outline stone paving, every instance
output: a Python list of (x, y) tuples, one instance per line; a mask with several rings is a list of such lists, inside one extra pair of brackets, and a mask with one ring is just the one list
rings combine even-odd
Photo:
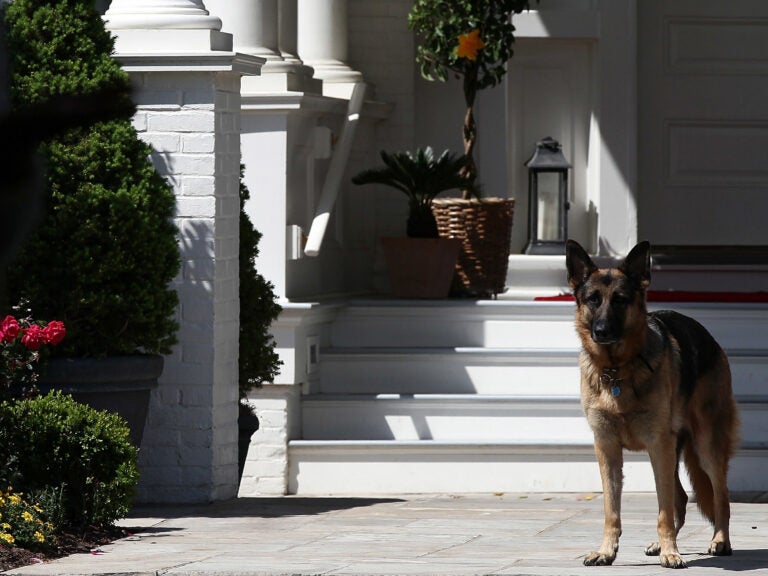
[[(655, 539), (656, 505), (654, 494), (624, 494), (622, 513), (624, 534), (614, 567), (583, 567), (582, 556), (599, 544), (602, 526), (602, 497), (598, 494), (503, 494), (489, 495), (406, 496), (395, 498), (308, 498), (298, 497), (241, 499), (199, 507), (140, 508), (120, 524), (136, 529), (134, 535), (92, 552), (13, 570), (9, 573), (26, 576), (74, 575), (272, 576), (293, 575), (504, 575), (558, 576), (608, 574), (615, 576), (670, 574), (653, 558), (644, 556), (643, 547)], [(689, 503), (688, 520), (678, 544), (693, 576), (739, 572), (768, 575), (768, 502), (764, 495), (733, 504), (731, 531), (735, 554), (730, 557), (711, 557), (704, 554), (712, 531), (693, 505)]]

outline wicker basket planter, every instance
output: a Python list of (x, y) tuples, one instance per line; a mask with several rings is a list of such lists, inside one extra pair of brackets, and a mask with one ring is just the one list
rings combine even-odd
[(504, 291), (505, 287), (514, 210), (514, 199), (500, 198), (488, 198), (467, 200), (456, 198), (434, 199), (432, 207), (438, 226), (440, 237), (459, 238), (463, 244), (456, 266), (457, 282), (461, 291), (474, 296), (493, 296)]

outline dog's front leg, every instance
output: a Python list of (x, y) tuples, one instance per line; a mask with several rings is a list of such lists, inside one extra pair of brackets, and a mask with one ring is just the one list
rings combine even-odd
[(590, 566), (601, 565), (612, 565), (618, 550), (621, 533), (621, 521), (620, 514), (623, 477), (623, 455), (621, 446), (615, 442), (595, 438), (595, 452), (598, 460), (603, 489), (604, 507), (604, 527), (602, 543), (599, 550), (587, 554), (584, 560), (584, 565)]
[(674, 439), (668, 438), (659, 438), (649, 452), (655, 480), (659, 510), (657, 526), (659, 541), (659, 553), (661, 565), (668, 568), (685, 568), (686, 564), (681, 557), (676, 543), (675, 510), (675, 494), (677, 474), (677, 457)]

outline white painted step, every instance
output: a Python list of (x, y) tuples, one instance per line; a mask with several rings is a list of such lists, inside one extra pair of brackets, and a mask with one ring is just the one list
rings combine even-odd
[(456, 347), (574, 349), (579, 346), (573, 326), (573, 304), (557, 302), (518, 302), (458, 300), (428, 301), (415, 305), (407, 301), (385, 300), (386, 301), (355, 302), (339, 312), (331, 333), (331, 346), (335, 348), (391, 346), (418, 348)]
[[(507, 443), (483, 444), (427, 441), (411, 442), (383, 441), (292, 441), (289, 445), (289, 493), (303, 495), (390, 495), (410, 493), (576, 492), (598, 492), (602, 490), (592, 444), (575, 445)], [(745, 447), (732, 459), (728, 487), (733, 491), (764, 491), (768, 468), (768, 450), (764, 447)], [(624, 490), (629, 491), (654, 491), (653, 475), (646, 454), (626, 452), (624, 467)], [(682, 474), (683, 484), (689, 489), (687, 478)]]
[(588, 443), (592, 440), (592, 434), (584, 417), (578, 397), (535, 397), (456, 395), (394, 395), (382, 394), (346, 396), (322, 395), (304, 398), (302, 404), (303, 438), (322, 440), (418, 440), (499, 442), (508, 441), (542, 442), (559, 444)]
[[(340, 309), (331, 329), (330, 348), (392, 347), (425, 348), (460, 347), (512, 348), (566, 350), (580, 347), (574, 328), (574, 304), (570, 302), (526, 302), (494, 300), (471, 301), (459, 300), (427, 301), (416, 304), (411, 301), (384, 300), (380, 301), (356, 301)], [(768, 304), (749, 304), (651, 303), (648, 310), (673, 309), (696, 319), (709, 329), (724, 349), (757, 349), (768, 350)]]
[(366, 394), (385, 393), (404, 394), (433, 393), (454, 394), (470, 393), (500, 395), (560, 396), (578, 393), (579, 383), (578, 352), (576, 348), (560, 350), (545, 349), (469, 348), (350, 348), (323, 350), (319, 392), (325, 393), (355, 393)]
[[(550, 397), (531, 397), (472, 395), (409, 395), (381, 394), (377, 395), (321, 395), (304, 397), (302, 404), (302, 438), (308, 440), (391, 440), (406, 441), (429, 440), (441, 441), (518, 442), (537, 444), (581, 445), (592, 441), (592, 434), (586, 421), (577, 396)], [(749, 443), (768, 442), (768, 397), (740, 399), (739, 405), (742, 424), (742, 441)]]
[[(577, 349), (435, 348), (393, 348), (350, 348), (322, 350), (319, 392), (331, 394), (476, 394), (530, 396), (563, 396), (579, 394), (580, 376)], [(768, 391), (768, 350), (749, 350), (728, 350), (735, 393), (740, 396), (762, 395)]]

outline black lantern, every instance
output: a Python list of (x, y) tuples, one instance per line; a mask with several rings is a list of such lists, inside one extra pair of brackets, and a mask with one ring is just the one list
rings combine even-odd
[(565, 245), (568, 235), (568, 171), (571, 167), (562, 152), (560, 143), (548, 136), (537, 143), (535, 153), (526, 163), (529, 173), (529, 212), (528, 243), (525, 249), (525, 254), (538, 254), (559, 255), (565, 253)]

